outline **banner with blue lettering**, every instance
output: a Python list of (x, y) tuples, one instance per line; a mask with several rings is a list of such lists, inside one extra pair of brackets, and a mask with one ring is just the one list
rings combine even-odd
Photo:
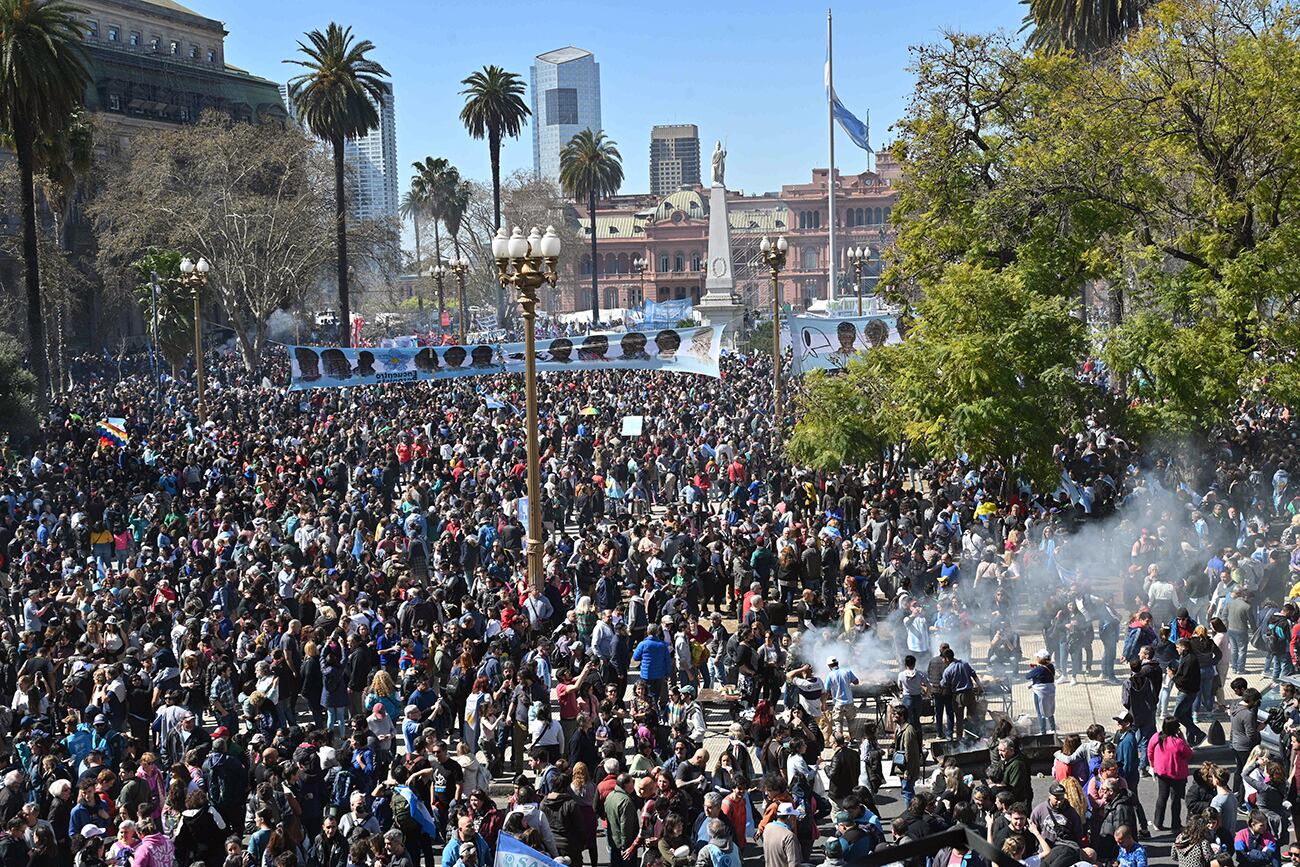
[[(411, 382), (488, 374), (523, 373), (525, 366), (525, 343), (407, 348), (368, 348), (289, 346), (292, 390), (316, 388)], [(652, 332), (603, 333), (536, 341), (535, 365), (539, 372), (621, 369), (656, 370), (719, 377), (722, 330), (720, 326), (703, 326), (681, 329), (667, 328)]]
[(659, 302), (652, 300), (645, 300), (640, 315), (640, 321), (634, 325), (637, 330), (650, 330), (660, 328), (672, 328), (683, 320), (691, 317), (693, 306), (692, 298), (686, 298)]

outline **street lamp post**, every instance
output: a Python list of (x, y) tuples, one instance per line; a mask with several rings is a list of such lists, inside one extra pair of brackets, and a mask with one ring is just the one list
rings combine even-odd
[(459, 288), (458, 294), (459, 302), (458, 320), (459, 324), (459, 342), (463, 345), (466, 339), (466, 321), (467, 313), (465, 292), (466, 288), (466, 277), (469, 267), (469, 260), (463, 257), (458, 260), (453, 259), (448, 269), (457, 276)]
[(444, 279), (449, 270), (440, 259), (430, 270), (431, 275), (434, 279), (436, 284), (437, 297), (439, 316), (438, 324), (440, 330), (442, 327), (442, 314), (444, 310)]
[(863, 316), (863, 298), (862, 275), (864, 267), (870, 257), (870, 250), (862, 247), (849, 248), (849, 259), (854, 271), (857, 294), (857, 308), (858, 316)]
[(501, 227), (492, 242), (492, 252), (497, 266), (500, 285), (504, 288), (513, 288), (517, 292), (524, 321), (525, 363), (528, 524), (527, 553), (528, 577), (533, 588), (540, 590), (546, 585), (543, 570), (543, 535), (540, 488), (539, 424), (537, 398), (535, 343), (535, 323), (539, 289), (544, 285), (555, 286), (558, 279), (557, 265), (562, 242), (549, 225), (544, 236), (536, 226), (526, 238), (516, 226), (508, 238)]
[(643, 258), (639, 256), (634, 256), (631, 265), (633, 271), (637, 273), (639, 278), (639, 302), (644, 305), (644, 275), (648, 265), (647, 261)]
[(180, 264), (182, 279), (191, 287), (194, 309), (193, 313), (194, 323), (194, 347), (198, 403), (198, 412), (201, 427), (206, 424), (205, 379), (205, 369), (202, 340), (201, 294), (207, 280), (210, 264), (202, 255), (196, 264), (187, 255)]
[(779, 273), (785, 267), (788, 243), (781, 235), (774, 244), (765, 236), (760, 243), (760, 250), (763, 261), (768, 266), (772, 285), (773, 345), (774, 372), (773, 377), (773, 424), (772, 453), (774, 461), (779, 451), (782, 425), (781, 402), (781, 374), (782, 352), (780, 342), (780, 312)]

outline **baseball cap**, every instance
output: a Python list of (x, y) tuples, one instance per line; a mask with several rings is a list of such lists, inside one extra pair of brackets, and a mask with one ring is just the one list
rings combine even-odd
[(826, 663), (828, 668), (834, 668), (838, 666), (838, 661), (836, 657), (832, 656), (827, 659)]
[(94, 718), (92, 722), (93, 725), (105, 724), (106, 726), (108, 723), (108, 718), (103, 714), (97, 714)]
[(1065, 787), (1058, 783), (1055, 783), (1048, 788), (1048, 794), (1056, 797), (1064, 797), (1066, 793)]
[(1133, 718), (1131, 713), (1126, 712), (1123, 714), (1112, 718), (1115, 722), (1123, 724), (1133, 724)]

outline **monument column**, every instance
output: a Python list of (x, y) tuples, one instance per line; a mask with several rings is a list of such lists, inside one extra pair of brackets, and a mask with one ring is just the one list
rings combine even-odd
[(705, 293), (697, 307), (706, 324), (724, 326), (723, 342), (725, 346), (734, 347), (738, 339), (745, 306), (733, 301), (734, 275), (726, 194), (724, 180), (726, 152), (718, 141), (712, 156), (712, 182), (709, 195), (709, 226), (706, 268)]

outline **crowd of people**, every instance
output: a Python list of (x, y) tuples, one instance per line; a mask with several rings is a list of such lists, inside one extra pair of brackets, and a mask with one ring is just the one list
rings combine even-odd
[[(735, 867), (759, 846), (769, 867), (860, 862), (877, 847), (965, 824), (1020, 861), (1141, 865), (1147, 824), (1135, 791), (1148, 768), (1161, 788), (1154, 829), (1181, 825), (1179, 864), (1277, 861), (1297, 781), (1289, 726), (1300, 720), (1292, 693), (1269, 720), (1282, 734), (1275, 754), (1259, 747), (1258, 692), (1226, 677), (1243, 671), (1252, 648), (1280, 678), (1295, 666), (1300, 606), (1283, 603), (1300, 577), (1297, 506), (1285, 469), (1297, 428), (1285, 410), (1245, 404), (1203, 463), (1143, 453), (1097, 424), (1060, 444), (1061, 489), (1036, 492), (999, 465), (891, 460), (827, 474), (802, 470), (771, 454), (770, 362), (728, 354), (721, 379), (626, 371), (541, 378), (544, 575), (526, 575), (522, 385), (507, 375), (388, 387), (286, 392), (282, 356), (252, 375), (217, 354), (210, 357), (205, 426), (185, 382), (168, 381), (161, 395), (141, 360), (81, 359), (38, 436), (0, 452), (0, 585), (6, 590), (0, 683), (12, 697), (1, 726), (0, 864), (276, 867), (491, 867), (505, 835), (571, 865)], [(1036, 800), (1021, 738), (1055, 732), (1055, 688), (1093, 676), (1123, 683), (1125, 715), (1076, 743), (1065, 738), (1046, 800)], [(1205, 799), (1193, 800), (1187, 758), (1220, 710), (1230, 709), (1234, 768), (1200, 767)], [(925, 757), (926, 717), (940, 740), (993, 736), (993, 757), (976, 775)], [(1032, 684), (1035, 724), (990, 718), (980, 694), (996, 681)], [(883, 728), (859, 711), (857, 689), (882, 682), (897, 694)], [(886, 769), (899, 780), (903, 812), (884, 821)], [(125, 417), (125, 445), (100, 438), (99, 419)], [(935, 867), (982, 860), (960, 848), (935, 855)], [(620, 435), (623, 415), (645, 416), (642, 436)], [(1020, 637), (1042, 631), (1043, 650), (1026, 653)], [(1237, 822), (1248, 791), (1255, 810)]]

